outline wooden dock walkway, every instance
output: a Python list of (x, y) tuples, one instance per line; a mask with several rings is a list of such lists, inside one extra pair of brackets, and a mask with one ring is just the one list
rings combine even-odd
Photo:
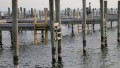
[[(32, 19), (18, 19), (18, 24), (19, 22), (18, 26), (19, 30), (34, 30), (34, 22), (33, 24), (34, 20)], [(80, 20), (74, 17), (64, 17), (62, 18), (61, 19), (61, 24), (82, 24), (82, 17)], [(0, 22), (0, 30), (3, 30), (1, 31), (6, 30), (12, 30), (12, 19), (1, 19)], [(92, 20), (92, 17), (89, 16), (87, 19), (87, 24), (92, 24), (92, 23), (96, 24), (100, 24), (100, 16), (94, 16)], [(108, 17), (108, 21), (117, 21), (118, 17), (117, 19), (117, 15), (109, 15)], [(42, 23), (46, 20), (42, 20), (38, 19), (37, 21), (38, 23)], [(48, 20), (48, 25), (47, 26), (49, 30), (50, 24), (50, 20)], [(39, 30), (43, 30), (41, 29), (36, 29)]]

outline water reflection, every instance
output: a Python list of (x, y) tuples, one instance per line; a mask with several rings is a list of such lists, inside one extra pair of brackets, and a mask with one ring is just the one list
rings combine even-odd
[(106, 62), (108, 55), (108, 48), (103, 48), (102, 50), (101, 48), (101, 52), (100, 61), (100, 68), (106, 68), (106, 64), (107, 60)]
[(87, 51), (85, 51), (87, 50), (83, 51), (82, 62), (82, 68), (90, 68), (89, 65), (89, 63), (92, 61), (89, 61), (90, 58)]
[(14, 68), (20, 68), (19, 65), (14, 65)]

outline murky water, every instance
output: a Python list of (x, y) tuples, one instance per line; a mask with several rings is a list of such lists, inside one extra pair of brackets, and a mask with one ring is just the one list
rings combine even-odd
[[(77, 25), (75, 25), (75, 30), (74, 28), (75, 36), (71, 36), (71, 26), (69, 29), (67, 26), (63, 25), (62, 28), (62, 35), (63, 33), (62, 42), (62, 55), (64, 68), (120, 68), (120, 45), (117, 44), (117, 30), (116, 28), (110, 29), (108, 31), (108, 47), (102, 50), (101, 51), (100, 45), (101, 47), (99, 25), (95, 25), (95, 28), (96, 32), (92, 33), (88, 33), (87, 36), (87, 51), (86, 55), (83, 56), (82, 47), (82, 33), (78, 34), (77, 33)], [(42, 43), (39, 42), (38, 46), (34, 46), (33, 41), (34, 35), (33, 31), (23, 31), (23, 33), (19, 33), (19, 37), (20, 53), (20, 68), (49, 68), (52, 66), (51, 61), (52, 63), (51, 56), (51, 48), (50, 35), (49, 38), (49, 44), (46, 46)], [(13, 61), (13, 50), (10, 49), (11, 44), (10, 37), (10, 33), (7, 31), (3, 31), (3, 44), (4, 49), (2, 50), (0, 50), (0, 68), (14, 68)], [(39, 37), (38, 35), (39, 41), (41, 41), (41, 33), (42, 32), (38, 31)], [(116, 24), (112, 25), (115, 26), (116, 26)]]

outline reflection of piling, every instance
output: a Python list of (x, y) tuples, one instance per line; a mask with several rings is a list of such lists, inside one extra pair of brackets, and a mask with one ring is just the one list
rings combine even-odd
[(54, 0), (49, 0), (50, 13), (50, 24), (51, 22), (50, 26), (51, 34), (51, 39), (52, 51), (52, 66), (56, 66), (56, 47), (55, 42), (56, 42), (54, 38), (55, 37), (54, 30), (55, 30), (54, 27), (54, 21), (55, 23), (54, 16)]
[(15, 46), (14, 57), (14, 64), (17, 65), (19, 64), (19, 52), (18, 39), (18, 0), (12, 0), (12, 10), (13, 16), (12, 14), (13, 18), (12, 29), (13, 40), (14, 42), (13, 43), (14, 48)]
[(10, 31), (11, 39), (11, 46), (12, 44), (11, 48), (15, 48), (13, 45), (13, 38), (12, 31)]
[(42, 41), (40, 42), (44, 42), (44, 30), (41, 30), (41, 35)]
[(104, 26), (103, 28), (104, 24), (104, 5), (103, 7), (104, 3), (103, 0), (100, 0), (100, 7), (101, 11), (100, 9), (101, 13), (100, 16), (101, 14), (101, 26), (100, 24), (101, 28), (101, 48), (105, 47), (104, 46)]
[(120, 1), (118, 1), (118, 21), (117, 32), (117, 37), (118, 35), (117, 39), (119, 44), (120, 42)]
[(112, 29), (113, 25), (113, 22), (111, 20), (110, 22), (110, 26)]
[(2, 48), (2, 31), (0, 31), (0, 48)]
[(72, 25), (72, 31), (71, 35), (74, 36), (74, 24), (70, 24)]
[(86, 52), (85, 47), (86, 49), (86, 0), (83, 0), (83, 31), (82, 29), (83, 35), (83, 52)]
[(107, 1), (104, 1), (104, 7), (105, 15), (104, 13), (105, 18), (104, 16), (105, 20), (104, 24), (105, 32), (105, 39), (104, 37), (105, 48), (107, 45), (107, 19), (108, 15), (107, 10)]

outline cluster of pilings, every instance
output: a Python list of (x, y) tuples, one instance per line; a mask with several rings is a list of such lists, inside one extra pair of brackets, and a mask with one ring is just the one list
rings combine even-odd
[[(60, 18), (61, 20), (60, 15), (60, 0), (55, 0), (55, 1), (54, 3), (54, 0), (49, 0), (50, 16), (50, 27), (51, 37), (52, 53), (52, 66), (55, 67), (57, 66), (57, 55), (58, 57), (58, 63), (62, 65), (62, 61), (61, 50), (61, 36), (62, 38), (61, 33), (61, 22)], [(18, 36), (18, 20), (20, 12), (22, 17), (23, 16), (25, 19), (26, 17), (26, 10), (24, 7), (24, 12), (21, 6), (19, 11), (18, 8), (18, 0), (12, 0), (12, 31), (10, 31), (11, 33), (12, 42), (10, 43), (13, 45), (14, 51), (14, 55), (13, 59), (15, 67), (17, 65), (18, 67), (19, 63), (19, 51)], [(34, 17), (35, 20), (36, 14), (37, 13), (33, 14), (33, 9), (31, 9), (31, 17)], [(0, 31), (0, 43), (2, 43), (1, 37), (2, 39), (2, 34), (1, 34), (2, 32)], [(11, 16), (10, 8), (8, 8), (8, 15)], [(55, 8), (56, 16), (54, 14), (54, 4), (55, 4)], [(39, 15), (41, 15), (41, 11), (38, 12), (40, 12)], [(46, 22), (47, 24), (47, 20), (45, 20)], [(34, 21), (38, 22), (36, 20)], [(47, 27), (46, 28), (47, 30)], [(57, 51), (59, 52), (56, 52)]]
[[(33, 15), (34, 12), (34, 9), (32, 8), (29, 10), (25, 9), (27, 8), (20, 7), (19, 9), (18, 7), (18, 18), (29, 18), (34, 17), (34, 13)], [(36, 16), (37, 14), (37, 18), (38, 16), (41, 20), (41, 17), (45, 16), (44, 15), (44, 11), (42, 10), (38, 10)], [(12, 18), (12, 13), (10, 7), (8, 7), (8, 12), (3, 16), (6, 16), (10, 18), (11, 16)], [(0, 12), (0, 17), (1, 15), (1, 10)]]
[[(69, 17), (71, 16), (76, 17), (76, 15), (79, 20), (81, 16), (82, 18), (83, 19), (82, 22), (82, 26), (83, 48), (83, 53), (86, 53), (86, 44), (87, 46), (86, 41), (87, 41), (86, 38), (86, 34), (87, 26), (86, 24), (87, 16), (91, 16), (96, 15), (93, 13), (97, 12), (95, 13), (99, 15), (100, 15), (101, 19), (100, 21), (101, 21), (100, 25), (101, 31), (101, 47), (102, 49), (106, 47), (107, 47), (107, 18), (109, 13), (108, 12), (107, 5), (107, 1), (101, 0), (100, 1), (100, 11), (96, 11), (96, 10), (97, 9), (92, 9), (92, 11), (90, 15), (87, 14), (86, 4), (86, 0), (82, 0), (83, 4), (82, 15), (81, 15), (80, 10), (81, 9), (77, 9), (77, 12), (74, 8), (72, 15), (71, 12), (70, 8), (65, 9), (65, 13), (64, 15)], [(61, 45), (62, 34), (61, 33), (61, 22), (60, 5), (60, 0), (49, 0), (49, 6), (50, 24), (51, 40), (52, 56), (52, 66), (55, 67), (56, 67), (57, 63), (57, 60), (59, 64), (62, 64)], [(18, 8), (18, 0), (12, 0), (12, 29), (10, 32), (11, 32), (11, 36), (12, 40), (11, 44), (13, 45), (14, 49), (14, 54), (13, 61), (14, 59), (14, 64), (17, 65), (19, 64), (19, 52), (18, 35), (18, 23), (19, 13), (21, 13), (21, 17), (22, 15), (25, 19), (27, 15), (26, 14), (26, 10), (24, 7), (24, 12), (21, 6), (19, 11)], [(117, 37), (118, 43), (120, 43), (120, 1), (118, 1), (118, 9), (115, 10), (118, 11), (118, 26), (117, 31), (118, 29), (117, 34), (118, 32)], [(30, 17), (34, 17), (35, 16), (36, 18), (36, 14), (37, 13), (33, 14), (33, 8), (31, 8), (31, 12), (29, 9), (29, 13)], [(2, 45), (2, 39), (1, 41), (2, 36), (2, 32), (0, 30), (0, 45)], [(74, 27), (73, 25), (75, 24), (72, 24), (72, 35), (74, 35)], [(10, 8), (8, 8), (8, 15), (11, 16)], [(44, 15), (42, 11), (39, 11), (39, 16)], [(80, 27), (78, 24), (78, 32), (80, 31)], [(94, 23), (92, 23), (93, 29), (94, 31)], [(53, 13), (56, 12), (56, 15)], [(89, 7), (90, 9), (92, 8), (90, 7)], [(45, 21), (47, 22), (46, 19)], [(55, 7), (54, 6), (55, 3)], [(112, 8), (111, 10), (113, 10)], [(55, 12), (54, 10), (55, 9)], [(43, 31), (42, 32), (43, 34)]]

